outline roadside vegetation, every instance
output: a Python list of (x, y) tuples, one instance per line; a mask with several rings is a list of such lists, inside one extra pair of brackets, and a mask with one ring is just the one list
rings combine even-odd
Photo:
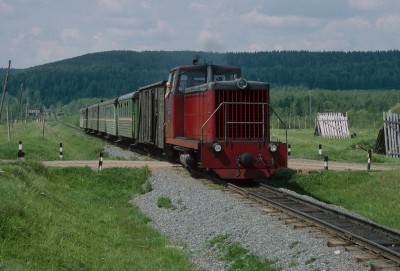
[[(59, 159), (59, 143), (63, 143), (63, 160), (96, 160), (106, 143), (102, 140), (84, 135), (78, 128), (77, 115), (59, 117), (59, 123), (53, 119), (46, 120), (44, 132), (42, 123), (32, 122), (13, 124), (10, 141), (4, 125), (0, 125), (0, 160), (16, 160), (10, 163), (0, 162), (0, 270), (137, 270), (194, 270), (188, 255), (170, 246), (168, 239), (148, 227), (149, 219), (128, 202), (133, 195), (150, 191), (152, 186), (148, 181), (149, 169), (107, 169), (96, 173), (87, 168), (46, 168), (39, 161)], [(323, 171), (303, 172), (282, 171), (275, 175), (271, 181), (278, 185), (315, 198), (327, 203), (341, 206), (383, 225), (400, 230), (400, 201), (398, 194), (400, 186), (398, 160), (373, 153), (372, 164), (386, 164), (396, 169), (389, 171)], [(355, 137), (348, 139), (325, 139), (314, 136), (312, 129), (290, 129), (288, 137), (292, 150), (290, 158), (303, 158), (323, 161), (324, 155), (328, 155), (330, 160), (352, 163), (367, 163), (367, 150), (373, 148), (378, 133), (369, 129), (357, 129)], [(210, 246), (219, 250), (221, 260), (231, 263), (236, 262), (230, 270), (251, 270), (253, 263), (265, 264), (264, 259), (253, 259), (247, 263), (245, 257), (253, 257), (237, 244), (226, 243), (224, 237), (210, 241)], [(184, 208), (183, 204), (169, 202), (167, 198), (160, 198), (158, 203), (161, 208)], [(18, 141), (23, 141), (24, 161), (17, 161)], [(271, 138), (284, 140), (284, 130), (273, 129)], [(318, 154), (319, 143), (323, 147), (323, 156)], [(271, 271), (275, 268), (271, 261)]]
[[(334, 161), (352, 163), (359, 163), (367, 165), (368, 159), (368, 150), (373, 150), (375, 145), (378, 134), (378, 129), (350, 129), (351, 133), (356, 134), (351, 138), (345, 138), (341, 139), (335, 138), (324, 138), (314, 135), (314, 129), (292, 129), (288, 130), (288, 142), (291, 146), (291, 153), (289, 158), (299, 158), (317, 160), (323, 161), (324, 156), (328, 156), (329, 161)], [(400, 165), (400, 160), (391, 158), (384, 155), (372, 153), (372, 164), (374, 163), (396, 165)], [(276, 140), (285, 141), (285, 131), (282, 129), (273, 129), (271, 132), (271, 139)], [(322, 147), (322, 155), (319, 154), (319, 147), (320, 143)]]
[[(317, 160), (321, 160), (321, 170), (309, 172), (294, 172), (282, 171), (274, 175), (272, 180), (275, 184), (312, 197), (324, 202), (340, 206), (365, 217), (375, 222), (395, 229), (400, 230), (400, 199), (398, 195), (400, 187), (400, 160), (372, 153), (371, 170), (367, 172), (368, 150), (374, 148), (378, 132), (367, 129), (359, 129), (352, 131), (356, 136), (346, 139), (323, 138), (313, 135), (313, 129), (292, 129), (287, 132), (292, 151), (288, 159), (299, 158)], [(325, 155), (329, 157), (329, 161), (335, 161), (349, 163), (365, 164), (365, 171), (341, 171), (323, 170), (323, 160)], [(374, 164), (387, 165), (394, 169), (386, 171), (374, 171)], [(284, 131), (276, 129), (272, 131), (272, 137), (284, 139)], [(319, 144), (322, 145), (323, 154), (319, 156)]]
[(4, 164), (0, 164), (1, 171), (0, 176), (0, 270), (193, 270), (188, 255), (170, 246), (169, 240), (148, 226), (149, 219), (129, 202), (132, 196), (141, 192), (142, 187), (149, 175), (148, 168), (134, 169), (123, 169), (119, 168), (107, 169), (100, 172), (94, 172), (89, 168), (47, 168), (37, 162), (26, 161)]
[(275, 264), (278, 264), (278, 260), (272, 260), (263, 258), (258, 256), (242, 246), (239, 243), (230, 241), (229, 235), (218, 235), (209, 240), (208, 244), (209, 248), (214, 250), (218, 258), (223, 261), (229, 263), (228, 271), (251, 270), (274, 271), (279, 271), (283, 269)]
[[(151, 191), (151, 184), (147, 181), (150, 173), (147, 168), (136, 169), (122, 168), (104, 169), (100, 172), (94, 172), (89, 168), (46, 168), (39, 161), (59, 159), (59, 143), (63, 143), (63, 160), (96, 160), (106, 143), (102, 140), (84, 135), (81, 131), (62, 124), (52, 119), (45, 122), (44, 138), (42, 123), (32, 122), (13, 124), (10, 142), (4, 125), (0, 125), (0, 160), (12, 160), (0, 163), (0, 270), (194, 270), (188, 255), (170, 245), (168, 239), (155, 231), (148, 224), (150, 220), (128, 201), (135, 195)], [(22, 140), (25, 156), (23, 161), (17, 161), (18, 144)]]
[[(65, 125), (61, 122), (53, 120), (46, 119), (45, 124), (43, 129), (43, 123), (32, 120), (15, 124), (10, 128), (10, 137), (8, 137), (7, 129), (7, 125), (0, 125), (0, 159), (12, 160), (17, 159), (17, 154), (19, 145), (19, 141), (22, 141), (22, 146), (25, 160), (39, 161), (52, 160), (59, 160), (59, 151), (60, 143), (63, 143), (63, 160), (93, 160), (98, 159), (99, 153), (103, 151), (104, 141), (98, 138), (85, 135), (78, 127), (76, 123), (71, 126), (77, 128), (75, 129)], [(76, 114), (75, 119), (79, 118)]]

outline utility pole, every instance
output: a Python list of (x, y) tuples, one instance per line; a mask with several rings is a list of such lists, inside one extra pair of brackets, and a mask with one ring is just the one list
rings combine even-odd
[(18, 107), (17, 116), (16, 123), (20, 122), (19, 121), (19, 119), (22, 107), (23, 90), (23, 84), (21, 84), (21, 87), (19, 96)]
[(3, 87), (3, 89), (0, 105), (0, 122), (1, 120), (2, 112), (4, 99), (5, 97), (7, 81), (8, 81), (9, 75), (11, 64), (11, 60), (9, 60), (8, 68), (7, 73)]
[(309, 90), (309, 106), (310, 122), (310, 128), (312, 128), (312, 107), (311, 100), (312, 102), (311, 95), (311, 90)]

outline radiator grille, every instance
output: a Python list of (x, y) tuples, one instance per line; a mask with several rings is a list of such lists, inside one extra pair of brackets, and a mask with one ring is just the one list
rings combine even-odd
[(223, 140), (241, 140), (262, 141), (266, 140), (266, 136), (268, 121), (268, 91), (264, 90), (253, 90), (249, 91), (237, 90), (219, 90), (215, 93), (216, 101), (216, 108), (219, 107), (219, 109), (216, 113), (216, 138)]

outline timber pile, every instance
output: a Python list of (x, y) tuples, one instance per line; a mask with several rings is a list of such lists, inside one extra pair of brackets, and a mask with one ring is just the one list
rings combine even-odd
[(348, 118), (347, 113), (333, 112), (329, 112), (327, 113), (318, 113), (317, 118), (316, 126), (314, 134), (322, 137), (329, 138), (351, 138), (350, 132), (348, 126)]

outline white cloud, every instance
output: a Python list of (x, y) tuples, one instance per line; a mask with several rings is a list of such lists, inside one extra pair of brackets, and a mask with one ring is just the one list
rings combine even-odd
[(219, 52), (223, 51), (224, 47), (224, 43), (221, 39), (221, 36), (216, 34), (209, 31), (201, 31), (199, 34), (198, 40), (202, 46), (202, 50), (207, 51)]
[(37, 43), (37, 46), (36, 53), (38, 60), (42, 63), (50, 62), (63, 59), (69, 57), (68, 51), (64, 46), (60, 46), (58, 42), (56, 41), (41, 41)]
[(398, 14), (394, 15), (390, 15), (377, 19), (376, 24), (377, 29), (389, 33), (400, 33), (400, 15), (396, 15)]
[(92, 47), (92, 51), (94, 52), (111, 50), (114, 49), (118, 48), (118, 44), (116, 43), (114, 39), (110, 38), (102, 33), (97, 33), (93, 38), (94, 43)]
[(155, 0), (96, 0), (55, 2), (46, 0), (0, 0), (0, 23), (2, 27), (2, 41), (0, 45), (0, 59), (12, 59), (15, 67), (27, 67), (91, 52), (121, 49), (140, 50), (185, 50), (226, 51), (303, 50), (381, 50), (398, 49), (400, 44), (400, 0), (342, 0), (336, 3), (317, 0), (289, 1), (267, 0), (232, 1), (226, 0), (204, 0), (186, 1), (182, 0), (174, 2)]
[(15, 12), (15, 8), (11, 5), (6, 2), (7, 1), (1, 0), (0, 1), (0, 14), (11, 14)]
[(348, 0), (348, 2), (349, 6), (360, 10), (371, 10), (375, 9), (381, 5), (382, 5), (384, 1), (380, 0)]
[(23, 44), (24, 41), (26, 36), (24, 35), (26, 34), (21, 33), (16, 36), (15, 36), (11, 39), (11, 43), (13, 47), (18, 46), (22, 44)]
[(63, 42), (67, 42), (72, 41), (81, 40), (82, 36), (82, 35), (78, 29), (64, 29), (61, 33), (61, 39)]
[(357, 17), (350, 18), (342, 20), (336, 20), (328, 22), (324, 28), (324, 31), (333, 32), (350, 32), (371, 29), (372, 25), (369, 21), (363, 18), (357, 16)]
[(320, 22), (318, 19), (306, 17), (289, 15), (281, 16), (271, 16), (260, 13), (255, 10), (240, 16), (240, 21), (251, 24), (261, 24), (267, 26), (277, 26), (275, 27), (283, 26), (305, 26), (314, 27), (318, 26)]
[(39, 27), (32, 27), (31, 32), (32, 35), (34, 36), (38, 36), (42, 33), (42, 29)]
[(97, 0), (97, 3), (100, 8), (107, 11), (123, 11), (126, 1), (124, 0)]

